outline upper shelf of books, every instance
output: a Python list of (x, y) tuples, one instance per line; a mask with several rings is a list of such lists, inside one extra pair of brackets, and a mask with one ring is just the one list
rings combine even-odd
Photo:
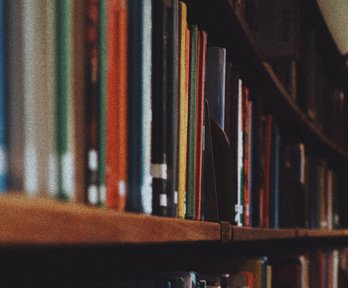
[[(347, 86), (348, 72), (346, 68), (344, 59), (340, 54), (320, 14), (319, 9), (315, 1), (303, 1), (307, 4), (293, 4), (297, 1), (289, 1), (289, 7), (279, 7), (289, 14), (290, 20), (299, 24), (292, 26), (287, 23), (283, 24), (284, 19), (278, 19), (275, 13), (276, 9), (267, 9), (274, 12), (263, 11), (270, 5), (276, 6), (275, 1), (267, 1), (257, 5), (257, 1), (249, 1), (227, 0), (209, 1), (185, 0), (189, 8), (189, 19), (197, 24), (208, 33), (208, 46), (218, 46), (225, 47), (230, 53), (230, 61), (236, 66), (248, 85), (256, 87), (267, 107), (287, 131), (288, 136), (297, 141), (303, 141), (312, 150), (337, 164), (344, 166), (348, 163), (347, 141), (342, 136), (342, 123), (337, 125), (327, 122), (335, 122), (327, 118), (342, 117), (333, 113), (343, 114), (346, 108), (328, 107), (337, 105), (346, 107), (345, 95)], [(285, 36), (280, 34), (278, 25), (290, 25), (285, 28)], [(288, 37), (285, 42), (277, 41), (277, 37)], [(315, 59), (308, 59), (309, 53), (315, 54)], [(327, 95), (326, 99), (322, 99), (325, 92)], [(343, 102), (333, 104), (329, 102)], [(302, 24), (306, 21), (311, 24)]]

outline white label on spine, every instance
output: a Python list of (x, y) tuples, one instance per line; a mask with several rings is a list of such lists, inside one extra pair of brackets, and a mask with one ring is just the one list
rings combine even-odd
[(88, 188), (88, 202), (91, 204), (96, 205), (98, 200), (98, 196), (97, 187), (96, 185), (90, 185)]
[(152, 212), (152, 177), (149, 175), (147, 175), (144, 179), (144, 184), (141, 190), (143, 202), (144, 212), (146, 214), (151, 214)]
[(97, 171), (98, 167), (98, 155), (96, 150), (94, 149), (93, 149), (89, 151), (88, 156), (88, 166), (91, 171)]
[(164, 179), (162, 180), (167, 180), (167, 164), (152, 164), (151, 167), (151, 174), (153, 178)]
[(174, 193), (174, 204), (177, 205), (178, 203), (178, 193), (176, 190)]
[(101, 203), (105, 203), (106, 195), (106, 190), (105, 185), (101, 185), (99, 188), (100, 194), (100, 199)]
[(0, 146), (0, 175), (5, 175), (7, 172), (7, 155), (5, 150), (3, 146)]
[(167, 195), (165, 194), (160, 194), (160, 206), (163, 207), (167, 207)]
[(49, 164), (48, 162), (49, 168), (49, 180), (48, 178), (49, 184), (48, 182), (49, 188), (49, 195), (53, 197), (56, 196), (58, 189), (58, 176), (57, 168), (58, 166), (57, 159), (56, 155), (51, 153), (49, 156)]
[(63, 179), (62, 177), (63, 191), (65, 191), (66, 192), (68, 197), (71, 198), (72, 198), (73, 188), (74, 168), (72, 159), (72, 155), (71, 153), (67, 153), (63, 155), (62, 160), (62, 173)]
[(119, 194), (121, 197), (125, 197), (126, 193), (126, 191), (125, 182), (122, 180), (118, 182), (118, 186)]
[(35, 147), (32, 143), (28, 143), (25, 147), (25, 190), (28, 194), (33, 195), (38, 192), (38, 185), (37, 164), (37, 159)]

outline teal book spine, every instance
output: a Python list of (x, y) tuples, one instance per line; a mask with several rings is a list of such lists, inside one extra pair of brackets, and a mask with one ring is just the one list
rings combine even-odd
[(196, 77), (197, 73), (197, 61), (198, 39), (198, 28), (194, 25), (189, 26), (190, 32), (190, 53), (189, 76), (189, 100), (188, 123), (188, 137), (187, 172), (187, 181), (186, 204), (186, 218), (193, 219), (195, 215), (195, 203), (194, 194), (195, 196), (194, 185), (195, 174), (194, 167), (194, 163), (195, 141), (196, 143), (195, 135), (196, 107), (197, 81)]

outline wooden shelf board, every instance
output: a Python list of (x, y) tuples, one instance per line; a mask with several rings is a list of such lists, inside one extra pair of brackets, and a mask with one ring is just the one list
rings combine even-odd
[(1, 213), (0, 226), (0, 244), (22, 244), (26, 245), (37, 244), (111, 244), (134, 243), (159, 243), (170, 242), (207, 241), (220, 240), (220, 224), (159, 217), (114, 211), (101, 208), (88, 207), (84, 205), (69, 203), (61, 203), (57, 201), (37, 198), (32, 199), (22, 196), (7, 195), (0, 197), (0, 209)]
[(232, 229), (232, 241), (242, 241), (263, 240), (286, 239), (294, 239), (296, 238), (296, 234), (294, 229), (277, 229), (259, 228), (239, 227), (233, 226)]
[(298, 238), (334, 238), (339, 237), (348, 238), (348, 230), (343, 230), (336, 229), (338, 230), (322, 229), (296, 229), (296, 233)]

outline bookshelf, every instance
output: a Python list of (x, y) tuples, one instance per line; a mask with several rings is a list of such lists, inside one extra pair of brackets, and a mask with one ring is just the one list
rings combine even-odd
[(86, 206), (81, 204), (63, 203), (48, 199), (42, 198), (33, 199), (11, 192), (13, 195), (1, 196), (0, 207), (2, 214), (0, 225), (1, 234), (0, 241), (1, 245), (15, 245), (40, 247), (46, 245), (104, 245), (147, 244), (189, 243), (198, 245), (202, 242), (221, 243), (232, 245), (237, 242), (287, 240), (295, 246), (297, 240), (334, 238), (348, 244), (348, 230), (310, 229), (296, 228), (282, 229), (239, 227), (224, 222), (220, 223), (187, 220), (154, 216), (125, 212), (120, 212)]
[[(141, 271), (161, 270), (188, 270), (227, 266), (231, 259), (237, 257), (254, 257), (266, 255), (274, 256), (298, 254), (315, 248), (335, 249), (348, 246), (348, 229), (318, 229), (290, 228), (280, 229), (249, 227), (238, 227), (226, 222), (216, 223), (146, 215), (127, 212), (120, 212), (73, 203), (65, 203), (45, 198), (32, 198), (8, 191), (7, 195), (0, 196), (0, 253), (4, 256), (0, 262), (0, 267), (8, 273), (5, 285), (11, 286), (11, 282), (17, 271), (27, 271), (18, 279), (14, 281), (17, 285), (29, 277), (29, 285), (49, 284), (51, 280), (39, 280), (46, 273), (53, 278), (57, 286), (66, 284), (64, 276), (71, 285), (97, 285), (101, 283), (106, 286), (123, 273), (129, 277)], [(329, 138), (317, 124), (313, 122), (294, 100), (270, 65), (265, 60), (261, 53), (256, 40), (243, 13), (236, 0), (184, 0), (188, 7), (188, 20), (208, 32), (210, 43), (230, 49), (231, 54), (246, 56), (236, 58), (242, 74), (248, 79), (253, 79), (256, 87), (262, 91), (262, 98), (281, 125), (287, 129), (286, 136), (296, 142), (303, 142), (308, 149), (341, 169), (348, 168), (348, 150)], [(339, 71), (340, 79), (344, 82), (348, 73), (337, 51), (332, 51), (332, 61)], [(41, 271), (36, 276), (30, 275), (30, 269), (26, 269), (31, 261), (39, 261), (32, 265)], [(29, 258), (17, 268), (19, 258), (24, 256)], [(60, 265), (64, 266), (60, 276), (56, 275)], [(205, 261), (207, 256), (211, 260), (208, 265)], [(347, 199), (346, 195), (340, 195), (341, 199)], [(52, 264), (51, 270), (44, 264)], [(118, 271), (111, 275), (113, 268)], [(83, 269), (85, 276), (80, 275)], [(313, 2), (313, 10), (317, 8)]]

